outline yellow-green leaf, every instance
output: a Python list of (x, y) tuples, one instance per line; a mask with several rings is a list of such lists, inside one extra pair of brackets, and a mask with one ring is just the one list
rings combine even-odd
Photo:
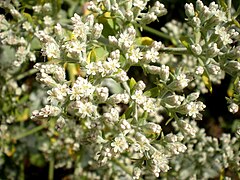
[(25, 12), (22, 13), (23, 15), (28, 21), (29, 22), (31, 23), (32, 21), (32, 16), (29, 14)]
[(80, 73), (78, 65), (73, 63), (68, 63), (67, 65), (67, 69), (69, 76), (71, 82), (75, 82), (76, 78), (76, 75), (77, 77)]
[(135, 79), (133, 78), (131, 78), (129, 84), (130, 89), (132, 89), (136, 83)]
[(144, 95), (150, 97), (157, 97), (159, 94), (159, 88), (158, 87), (154, 87), (154, 88), (147, 90), (149, 91), (144, 92)]
[(151, 45), (153, 43), (153, 39), (149, 37), (140, 37), (136, 39), (136, 43), (140, 45)]
[(212, 85), (209, 77), (207, 73), (205, 71), (202, 76), (202, 79), (205, 85), (212, 94)]
[(9, 148), (5, 149), (4, 153), (9, 157), (10, 157), (15, 153), (16, 149), (14, 146), (11, 146), (9, 150)]
[(24, 110), (20, 112), (18, 110), (16, 113), (16, 121), (25, 121), (29, 119), (30, 112), (29, 108), (25, 108)]

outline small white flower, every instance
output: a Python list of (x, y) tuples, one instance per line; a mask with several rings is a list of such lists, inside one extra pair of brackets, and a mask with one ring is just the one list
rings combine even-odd
[(78, 112), (81, 118), (92, 117), (97, 115), (97, 107), (90, 102), (85, 102), (85, 103), (81, 101), (76, 101), (76, 105), (75, 105), (78, 110)]
[(66, 84), (60, 85), (60, 84), (56, 87), (52, 88), (52, 89), (47, 91), (47, 92), (49, 96), (47, 99), (51, 102), (54, 102), (52, 103), (59, 101), (59, 102), (63, 102), (65, 99), (67, 95), (68, 88)]
[(103, 25), (98, 23), (96, 23), (93, 28), (92, 35), (93, 33), (94, 39), (98, 39), (101, 35), (103, 29)]
[(204, 68), (201, 66), (197, 66), (195, 72), (197, 75), (202, 75), (204, 72)]
[(142, 173), (142, 170), (140, 168), (136, 167), (134, 167), (133, 172), (133, 179), (139, 179)]
[(201, 102), (199, 101), (197, 102), (192, 102), (188, 103), (186, 107), (188, 112), (187, 113), (188, 115), (194, 118), (197, 118), (198, 114), (199, 116), (199, 111), (203, 111), (206, 106)]
[(151, 48), (150, 50), (147, 50), (145, 55), (144, 56), (145, 60), (148, 62), (156, 62), (158, 59), (158, 54), (159, 56), (158, 50), (157, 52), (155, 48)]
[(78, 77), (78, 78), (71, 89), (68, 92), (69, 95), (70, 93), (70, 100), (75, 100), (73, 99), (80, 100), (82, 98), (86, 97), (90, 97), (93, 93), (95, 89), (92, 85), (91, 83), (90, 83), (85, 79), (81, 77)]
[(116, 153), (120, 152), (121, 153), (127, 149), (128, 148), (128, 144), (126, 140), (126, 139), (123, 134), (118, 135), (120, 136), (115, 137), (114, 141), (111, 143), (111, 147), (113, 147), (113, 151)]
[(141, 50), (138, 48), (135, 49), (131, 49), (126, 55), (126, 56), (130, 61), (132, 63), (138, 63), (138, 61), (142, 59), (143, 55), (143, 53), (139, 51)]
[(140, 90), (139, 90), (135, 91), (135, 93), (130, 97), (134, 100), (135, 100), (136, 103), (140, 105), (141, 104), (145, 103), (146, 101), (146, 96), (144, 96), (142, 91)]
[(113, 122), (117, 122), (119, 119), (119, 112), (117, 108), (111, 108), (110, 112), (105, 113), (103, 114), (103, 118), (108, 122), (112, 123)]
[(159, 75), (161, 79), (161, 80), (166, 81), (168, 80), (170, 72), (169, 70), (169, 66), (163, 65), (162, 64)]
[(107, 57), (107, 61), (104, 61), (102, 67), (103, 65), (104, 71), (103, 73), (102, 71), (102, 75), (103, 77), (107, 75), (111, 75), (113, 73), (117, 72), (117, 71), (120, 66), (120, 65), (118, 61), (119, 60), (108, 58)]
[(38, 110), (34, 110), (32, 113), (31, 119), (38, 118), (43, 119), (41, 118), (46, 118), (50, 116), (58, 116), (60, 114), (61, 110), (61, 109), (56, 106), (47, 105), (39, 111)]
[(123, 130), (127, 130), (131, 129), (131, 126), (129, 122), (125, 119), (123, 119), (121, 125), (120, 123), (120, 128)]
[(46, 55), (50, 58), (60, 58), (60, 52), (59, 45), (57, 43), (53, 42), (48, 42), (44, 45), (46, 46), (45, 51)]
[(24, 30), (28, 31), (32, 30), (32, 27), (30, 23), (26, 21), (26, 23), (25, 21), (22, 25), (23, 29), (26, 29)]
[(104, 87), (99, 87), (97, 88), (96, 88), (95, 92), (96, 92), (98, 99), (103, 102), (107, 100), (109, 93), (109, 92), (108, 88)]
[(186, 74), (181, 74), (177, 76), (176, 79), (178, 84), (178, 88), (181, 89), (183, 89), (188, 86), (188, 82), (191, 80), (187, 79), (187, 78)]
[(221, 68), (219, 67), (220, 66), (212, 63), (208, 65), (207, 64), (208, 69), (211, 74), (216, 75), (220, 73), (221, 72)]
[(239, 108), (239, 106), (235, 103), (231, 103), (228, 107), (229, 112), (230, 112), (234, 114), (238, 112)]
[(51, 11), (52, 10), (52, 6), (51, 3), (46, 3), (43, 5), (43, 9), (47, 11)]
[(154, 99), (152, 98), (147, 98), (145, 102), (143, 104), (143, 108), (146, 112), (150, 113), (154, 112), (156, 108)]
[(195, 55), (200, 55), (202, 52), (202, 48), (200, 44), (193, 44), (195, 45), (191, 45), (190, 47), (192, 51)]
[(51, 17), (50, 16), (46, 16), (42, 19), (44, 20), (44, 24), (47, 26), (49, 26), (53, 25), (54, 22), (53, 21)]
[(42, 6), (38, 5), (34, 6), (33, 5), (33, 9), (36, 13), (40, 13), (42, 9)]
[(70, 53), (74, 55), (78, 55), (82, 60), (81, 56), (82, 58), (82, 53), (86, 51), (86, 44), (87, 43), (81, 42), (78, 40), (72, 40), (67, 42), (63, 45), (63, 49), (64, 48)]
[(228, 34), (227, 29), (226, 31), (225, 27), (216, 26), (215, 30), (215, 34), (219, 35), (220, 38), (223, 43), (223, 45), (231, 44), (233, 42), (231, 38), (230, 39), (230, 34)]
[(143, 10), (146, 6), (147, 1), (141, 0), (134, 0), (133, 2), (133, 6), (137, 7), (141, 10)]
[(192, 3), (188, 4), (185, 4), (184, 8), (185, 6), (185, 12), (188, 17), (191, 18), (195, 16), (194, 7)]
[(113, 77), (117, 79), (117, 81), (122, 82), (126, 82), (129, 78), (126, 72), (127, 71), (125, 71), (121, 69), (119, 69), (117, 73), (117, 75), (116, 73)]

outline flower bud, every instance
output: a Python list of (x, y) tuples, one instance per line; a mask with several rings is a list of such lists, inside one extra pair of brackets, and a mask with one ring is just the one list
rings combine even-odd
[(192, 3), (188, 4), (185, 4), (184, 8), (185, 6), (185, 13), (188, 18), (191, 18), (195, 16), (194, 7)]
[(153, 41), (153, 44), (152, 42), (151, 47), (158, 51), (159, 50), (164, 46), (161, 41)]
[(204, 68), (201, 66), (197, 66), (195, 72), (197, 75), (202, 75), (204, 72)]
[(175, 135), (171, 133), (169, 135), (168, 133), (165, 137), (165, 140), (168, 142), (177, 142), (178, 140), (178, 139), (177, 135)]
[(117, 46), (118, 45), (118, 41), (116, 37), (114, 36), (109, 36), (108, 39), (110, 44)]
[(143, 126), (142, 127), (143, 132), (147, 135), (151, 135), (160, 134), (161, 130), (162, 130), (160, 125), (150, 122), (148, 123)]
[(196, 92), (189, 94), (187, 98), (188, 101), (193, 101), (197, 100), (200, 94), (199, 92)]
[(128, 11), (125, 13), (126, 19), (130, 22), (132, 22), (134, 17), (133, 12), (132, 11)]
[(108, 88), (104, 87), (99, 87), (97, 88), (96, 89), (96, 93), (99, 100), (99, 101), (104, 102), (107, 100), (109, 93), (109, 92)]
[(197, 17), (193, 17), (191, 23), (192, 26), (199, 28), (201, 24), (201, 20)]
[(56, 124), (56, 128), (58, 129), (62, 129), (66, 123), (65, 119), (61, 116), (57, 119)]
[(189, 77), (188, 79), (187, 76), (185, 74), (181, 74), (177, 76), (175, 80), (171, 83), (169, 84), (169, 88), (173, 90), (174, 91), (180, 91), (184, 89), (184, 88), (188, 86), (188, 84), (190, 81)]
[(177, 106), (181, 105), (181, 104), (184, 99), (184, 97), (182, 96), (176, 95), (173, 95), (169, 96), (163, 99), (163, 102), (172, 106)]
[(238, 112), (239, 108), (239, 106), (235, 103), (231, 103), (228, 107), (229, 112), (230, 112), (234, 114)]
[(211, 43), (213, 44), (209, 44), (209, 48), (207, 50), (207, 56), (212, 58), (218, 55), (220, 51), (220, 48), (219, 50), (216, 43)]
[(162, 65), (160, 71), (159, 75), (161, 79), (162, 80), (166, 82), (168, 80), (170, 72), (169, 71), (169, 67), (168, 66)]
[(237, 61), (232, 61), (234, 60), (227, 62), (224, 67), (226, 68), (224, 69), (228, 72), (234, 73), (238, 73), (240, 69), (240, 63)]
[(136, 141), (137, 140), (139, 143), (144, 144), (149, 144), (149, 140), (146, 138), (147, 137), (142, 134), (138, 132), (135, 134)]
[(202, 53), (202, 47), (198, 44), (194, 44), (196, 45), (191, 45), (190, 48), (193, 53), (194, 54), (198, 56), (199, 55)]
[(201, 0), (197, 0), (196, 3), (196, 10), (200, 12), (201, 12), (204, 6), (203, 2)]
[(161, 70), (161, 68), (157, 66), (145, 65), (143, 66), (145, 67), (147, 72), (151, 74), (160, 74)]
[(110, 54), (110, 58), (113, 59), (119, 60), (120, 58), (120, 52), (117, 48), (117, 50), (111, 52)]
[(139, 167), (134, 167), (133, 172), (133, 179), (139, 179), (141, 175), (142, 171)]
[(221, 70), (219, 66), (215, 64), (210, 64), (208, 65), (207, 66), (207, 67), (209, 71), (209, 73), (214, 74), (212, 75), (217, 75)]
[(100, 38), (103, 28), (103, 25), (98, 23), (94, 24), (92, 32), (93, 38), (93, 39), (97, 39)]
[(142, 81), (138, 81), (136, 85), (135, 84), (135, 89), (138, 90), (139, 90), (143, 91), (146, 87), (145, 83)]

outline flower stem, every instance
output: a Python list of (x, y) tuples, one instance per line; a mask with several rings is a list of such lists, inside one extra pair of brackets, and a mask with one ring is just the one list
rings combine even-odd
[(130, 96), (130, 89), (127, 83), (128, 82), (123, 82), (122, 84), (124, 88), (127, 92)]
[(131, 176), (132, 176), (132, 173), (129, 168), (128, 168), (123, 164), (117, 160), (115, 159), (114, 159), (111, 161), (117, 165), (128, 174)]
[(232, 0), (229, 0), (227, 1), (228, 5), (227, 3), (228, 9), (228, 20), (231, 21), (231, 12)]
[(163, 52), (169, 54), (173, 54), (177, 55), (188, 54), (189, 53), (187, 49), (188, 48), (183, 47), (179, 48), (173, 48), (163, 47), (165, 48), (161, 48), (159, 51), (159, 52)]
[(24, 166), (24, 160), (22, 160), (22, 163), (20, 165), (20, 171), (19, 180), (24, 180), (25, 179)]
[(20, 80), (26, 77), (36, 73), (38, 70), (34, 69), (32, 69), (28, 71), (18, 75), (17, 77), (13, 76), (10, 78), (6, 80), (8, 81), (14, 78), (17, 80)]
[(153, 34), (163, 38), (166, 39), (171, 40), (171, 37), (166, 34), (155, 29), (148, 26), (144, 26), (137, 24), (135, 25), (140, 28), (141, 28), (145, 31), (149, 32)]
[(49, 167), (48, 180), (53, 180), (54, 178), (54, 165), (55, 161), (54, 163), (54, 157), (52, 156), (49, 163)]
[(36, 127), (28, 131), (18, 135), (15, 135), (17, 136), (12, 139), (15, 141), (16, 141), (20, 139), (33, 134), (41, 130), (46, 127), (46, 124), (42, 124), (42, 125)]

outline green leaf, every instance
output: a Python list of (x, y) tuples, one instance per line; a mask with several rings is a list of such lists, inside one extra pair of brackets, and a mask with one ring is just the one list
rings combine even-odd
[(133, 111), (133, 109), (131, 105), (125, 112), (124, 115), (125, 115), (125, 119), (129, 119), (130, 118)]
[(189, 38), (183, 36), (183, 37), (180, 38), (181, 43), (187, 48), (189, 48), (190, 44), (189, 46), (190, 42), (189, 44)]
[(96, 57), (96, 61), (107, 59), (105, 58), (107, 57), (109, 53), (108, 52), (105, 48), (101, 47), (97, 48), (94, 49)]
[(45, 164), (46, 163), (43, 156), (39, 153), (35, 154), (36, 153), (32, 154), (31, 152), (30, 157), (30, 161), (32, 165), (39, 167), (43, 167)]
[(118, 94), (123, 92), (123, 89), (120, 84), (115, 81), (114, 79), (110, 78), (105, 78), (102, 82), (102, 86), (104, 86), (108, 87), (111, 93), (114, 94)]
[(41, 49), (41, 45), (40, 41), (36, 38), (33, 38), (32, 42), (31, 40), (31, 50), (37, 50)]
[(239, 29), (240, 27), (240, 25), (238, 21), (234, 19), (233, 18), (233, 22)]
[(10, 47), (11, 46), (1, 45), (0, 48), (0, 66), (4, 67), (8, 67), (15, 59), (15, 52), (14, 48)]
[(110, 12), (106, 12), (105, 14), (104, 12), (104, 15), (98, 18), (99, 23), (102, 23), (104, 28), (102, 32), (102, 33), (104, 37), (108, 37), (110, 35), (114, 35), (115, 33), (115, 23), (111, 16), (111, 13)]
[(16, 111), (16, 121), (21, 121), (19, 122), (25, 121), (29, 119), (30, 111), (30, 109), (28, 108), (24, 108), (24, 110), (20, 112), (21, 111)]
[(155, 87), (145, 92), (144, 93), (145, 96), (152, 97), (157, 97), (159, 95), (160, 91), (158, 87)]
[(227, 11), (228, 8), (226, 2), (225, 4), (225, 0), (219, 0), (219, 4), (223, 7), (224, 11)]
[(135, 79), (133, 78), (131, 78), (129, 84), (130, 89), (132, 90), (136, 83)]
[(29, 22), (31, 23), (32, 21), (32, 16), (29, 14), (24, 12), (22, 13), (23, 15), (28, 21)]

